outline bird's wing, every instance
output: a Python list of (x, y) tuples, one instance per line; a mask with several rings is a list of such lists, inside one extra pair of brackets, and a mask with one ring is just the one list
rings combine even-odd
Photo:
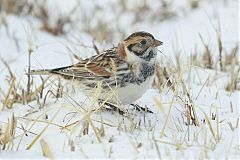
[[(69, 67), (64, 70), (57, 71), (58, 73), (63, 74), (67, 74), (71, 76), (77, 77), (86, 76), (86, 74), (90, 75), (91, 76), (95, 76), (110, 77), (112, 75), (111, 68), (109, 64), (104, 64), (106, 65), (101, 64), (101, 62), (95, 62), (90, 60), (86, 63), (84, 63), (80, 62), (74, 65)], [(56, 74), (56, 71), (55, 72)]]
[(108, 50), (103, 53), (81, 61), (78, 63), (71, 66), (70, 66), (59, 68), (48, 70), (36, 70), (31, 72), (30, 74), (43, 74), (41, 73), (48, 74), (46, 73), (53, 74), (63, 76), (63, 77), (68, 79), (77, 78), (81, 78), (86, 79), (90, 78), (103, 77), (110, 77), (114, 75), (113, 71), (114, 69), (114, 63), (118, 63), (120, 59), (119, 58), (117, 52), (115, 48)]

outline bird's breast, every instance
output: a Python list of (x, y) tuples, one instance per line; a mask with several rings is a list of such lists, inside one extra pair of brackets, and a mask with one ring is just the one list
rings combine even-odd
[(155, 74), (156, 66), (154, 62), (154, 64), (150, 63), (141, 63), (133, 65), (132, 70), (132, 74), (127, 76), (125, 77), (127, 77), (129, 82), (132, 83), (137, 84), (139, 85), (147, 80), (147, 79)]
[(146, 80), (141, 83), (134, 83), (126, 82), (124, 86), (118, 86), (117, 88), (113, 87), (112, 90), (102, 93), (100, 97), (101, 99), (105, 99), (109, 97), (111, 97), (109, 100), (109, 102), (121, 104), (130, 104), (142, 97), (142, 95), (152, 86), (153, 78), (154, 80), (154, 75), (147, 77)]
[(113, 88), (109, 93), (109, 90), (102, 95), (104, 97), (108, 97), (111, 93), (111, 91), (116, 90), (114, 91), (117, 93), (113, 94), (118, 96), (109, 100), (116, 103), (118, 101), (123, 104), (128, 104), (132, 103), (141, 97), (152, 85), (156, 68), (154, 63), (153, 65), (149, 64), (139, 64), (139, 65), (131, 66), (136, 68), (132, 68), (132, 71), (124, 75), (123, 74), (121, 78), (118, 77), (117, 84), (117, 90), (114, 86), (117, 83), (107, 83), (109, 88), (109, 84), (112, 84)]

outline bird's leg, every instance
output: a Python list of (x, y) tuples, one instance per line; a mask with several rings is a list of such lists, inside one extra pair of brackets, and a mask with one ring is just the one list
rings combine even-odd
[(129, 105), (133, 106), (136, 110), (141, 112), (142, 111), (149, 113), (153, 113), (151, 110), (146, 107), (141, 107), (140, 105), (136, 104), (131, 104)]
[[(115, 105), (108, 102), (105, 102), (104, 105), (110, 107), (110, 109), (105, 107), (106, 110), (109, 111), (114, 110), (112, 111), (117, 111), (120, 113), (118, 114), (124, 115), (125, 113), (126, 112), (120, 109), (120, 108)], [(99, 103), (104, 103), (101, 101), (99, 101)]]

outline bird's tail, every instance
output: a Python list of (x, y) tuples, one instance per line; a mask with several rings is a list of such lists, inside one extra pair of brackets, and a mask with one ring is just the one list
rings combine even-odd
[(32, 70), (29, 72), (25, 74), (27, 75), (49, 75), (50, 74), (52, 70), (50, 69), (44, 69), (42, 70)]
[(66, 67), (61, 67), (52, 69), (48, 69), (36, 70), (32, 70), (28, 73), (25, 74), (29, 75), (45, 75), (56, 74), (61, 73), (59, 72), (67, 68), (72, 67), (70, 66), (64, 66)]

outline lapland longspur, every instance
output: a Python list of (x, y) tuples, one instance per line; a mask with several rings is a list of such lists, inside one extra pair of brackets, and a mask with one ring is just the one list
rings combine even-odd
[(59, 68), (43, 70), (33, 70), (28, 74), (35, 75), (43, 74), (60, 76), (66, 80), (70, 81), (85, 94), (90, 95), (94, 92), (94, 88), (97, 86), (98, 82), (102, 82), (102, 91), (100, 95), (99, 100), (105, 100), (111, 94), (111, 90), (116, 89), (116, 95), (118, 96), (113, 96), (108, 102), (116, 104), (130, 104), (140, 98), (151, 86), (153, 81), (156, 68), (156, 63), (157, 47), (163, 44), (162, 42), (154, 38), (152, 34), (145, 32), (135, 32), (122, 41), (118, 46), (107, 50), (102, 53), (80, 61), (79, 63), (69, 66)]

